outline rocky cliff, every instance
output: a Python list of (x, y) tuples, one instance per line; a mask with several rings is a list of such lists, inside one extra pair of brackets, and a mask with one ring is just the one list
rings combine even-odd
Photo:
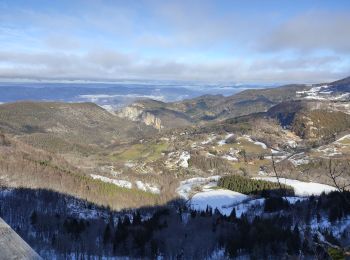
[(153, 127), (158, 130), (162, 130), (163, 126), (160, 118), (157, 117), (152, 113), (144, 109), (144, 105), (136, 103), (129, 106), (123, 108), (117, 112), (117, 116), (128, 119), (133, 121), (137, 121), (145, 123), (145, 124)]

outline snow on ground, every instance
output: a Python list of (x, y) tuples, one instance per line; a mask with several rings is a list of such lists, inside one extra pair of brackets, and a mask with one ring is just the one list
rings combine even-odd
[(345, 93), (340, 95), (339, 95), (335, 97), (333, 97), (334, 100), (338, 100), (347, 99), (349, 97), (350, 93)]
[[(295, 195), (300, 196), (304, 196), (319, 195), (324, 192), (328, 193), (332, 191), (336, 191), (336, 188), (328, 185), (318, 183), (310, 182), (304, 182), (296, 180), (289, 179), (283, 178), (279, 178), (280, 182), (281, 183), (293, 187), (295, 192)], [(275, 177), (255, 177), (252, 179), (256, 179), (263, 180), (273, 182), (278, 182), (277, 178)]]
[(327, 147), (321, 147), (317, 149), (317, 151), (322, 152), (324, 154), (323, 158), (326, 158), (331, 157), (337, 155), (341, 155), (342, 153), (338, 151), (338, 149), (334, 147), (329, 147), (325, 146)]
[(228, 259), (225, 255), (225, 248), (219, 248), (215, 250), (211, 253), (211, 255), (206, 259), (210, 260), (213, 260)]
[(199, 177), (189, 179), (180, 182), (180, 186), (177, 188), (176, 192), (183, 198), (187, 200), (188, 200), (192, 190), (194, 187), (208, 184), (212, 183), (216, 186), (218, 179), (219, 181), (220, 176), (212, 176), (207, 178)]
[(340, 144), (338, 143), (343, 144), (341, 142), (345, 140), (350, 139), (350, 134), (349, 134), (347, 135), (346, 135), (338, 139), (335, 143)]
[(213, 210), (217, 208), (222, 214), (229, 215), (233, 209), (229, 206), (233, 204), (237, 204), (249, 198), (249, 196), (236, 192), (228, 190), (222, 189), (217, 189), (215, 190), (211, 190), (200, 192), (194, 195), (189, 202), (192, 209), (204, 211), (208, 206), (213, 209)]
[(129, 162), (125, 162), (124, 165), (126, 167), (131, 168), (135, 166), (136, 164), (131, 161), (127, 161)]
[(267, 175), (266, 171), (265, 170), (260, 168), (258, 172), (258, 175), (262, 176)]
[(180, 164), (178, 165), (184, 168), (188, 168), (189, 164), (188, 166), (188, 160), (190, 159), (190, 155), (189, 152), (185, 151), (181, 153), (178, 163)]
[[(201, 210), (206, 210), (207, 205), (213, 209), (217, 208), (223, 215), (229, 216), (234, 208), (236, 213), (236, 217), (239, 218), (244, 214), (249, 212), (257, 215), (261, 215), (265, 201), (265, 198), (249, 199), (249, 196), (240, 193), (234, 192), (226, 194), (227, 190), (213, 190), (212, 189), (212, 193), (206, 192), (197, 193), (191, 200), (191, 205), (192, 209)], [(298, 202), (306, 199), (307, 198), (295, 197), (287, 197), (283, 199), (286, 199), (290, 204), (294, 204)], [(215, 193), (213, 191), (220, 191)], [(196, 197), (197, 194), (199, 195)]]
[(208, 144), (215, 140), (216, 136), (213, 134), (206, 140), (201, 142), (202, 145)]
[(290, 204), (294, 204), (300, 201), (302, 201), (306, 199), (307, 198), (299, 197), (284, 197), (284, 199), (288, 201)]
[(241, 138), (243, 138), (250, 142), (254, 142), (249, 135), (243, 135), (243, 137)]
[(89, 219), (106, 218), (108, 217), (108, 213), (107, 215), (106, 212), (99, 210), (94, 209), (93, 207), (91, 208), (89, 208), (87, 207), (77, 200), (72, 200), (67, 203), (67, 208), (69, 213), (74, 216), (84, 219)]
[(0, 188), (0, 197), (4, 197), (11, 196), (13, 192), (14, 189), (10, 188)]
[(312, 219), (310, 225), (312, 230), (316, 230), (319, 231), (320, 229), (323, 230), (328, 230), (334, 235), (332, 236), (339, 237), (345, 230), (349, 230), (350, 228), (350, 220), (349, 218), (345, 218), (337, 221), (335, 223), (331, 223), (326, 217), (323, 217), (318, 223), (317, 219)]
[(230, 155), (226, 155), (222, 156), (222, 158), (230, 161), (238, 161), (238, 159), (237, 158)]
[(263, 149), (267, 149), (267, 148), (266, 144), (258, 141), (255, 141), (254, 144), (257, 145), (261, 146)]
[[(262, 210), (265, 202), (265, 198), (261, 198), (257, 199), (254, 199), (242, 202), (237, 205), (234, 206), (236, 214), (236, 217), (239, 218), (244, 214), (251, 212), (255, 209), (253, 208), (259, 208), (260, 206), (260, 210)], [(307, 198), (295, 197), (284, 197), (284, 199), (288, 201), (290, 204), (294, 204), (298, 202), (306, 199)], [(229, 208), (225, 211), (230, 213), (227, 214), (230, 214), (232, 210), (232, 207), (230, 210)], [(256, 211), (255, 214), (257, 215), (261, 215), (261, 211)]]
[(297, 145), (296, 141), (292, 140), (288, 140), (287, 142), (288, 146), (292, 148), (296, 148), (297, 146)]
[(120, 187), (125, 188), (131, 189), (132, 187), (132, 183), (128, 181), (123, 180), (119, 180), (113, 179), (103, 176), (92, 174), (89, 175), (94, 179), (97, 179), (104, 182), (111, 183)]
[(271, 153), (274, 154), (280, 153), (281, 152), (275, 149), (272, 149), (271, 147)]
[(160, 192), (159, 188), (154, 185), (148, 184), (150, 183), (145, 183), (141, 181), (136, 181), (135, 183), (137, 188), (144, 191), (149, 192), (156, 194), (159, 194)]
[(248, 135), (243, 135), (243, 138), (252, 143), (256, 145), (260, 146), (264, 149), (267, 149), (267, 145), (265, 143), (257, 141), (255, 141)]
[(220, 146), (222, 146), (226, 144), (226, 140), (233, 136), (235, 134), (229, 133), (231, 134), (227, 134), (225, 137), (225, 139), (220, 140), (217, 144)]
[(302, 91), (296, 91), (297, 97), (301, 97), (305, 99), (314, 100), (345, 100), (349, 97), (349, 93), (347, 93), (339, 94), (329, 89), (332, 86), (325, 85), (321, 86), (313, 87), (311, 89)]
[(206, 155), (208, 157), (215, 157), (215, 155), (209, 152), (207, 152)]
[[(261, 199), (255, 199), (244, 202), (241, 203), (235, 206), (234, 206), (236, 214), (236, 217), (239, 218), (244, 214), (245, 214), (253, 208), (263, 206), (265, 199), (263, 198), (259, 198)], [(232, 207), (231, 209), (227, 209), (226, 212), (230, 211), (229, 215), (232, 211)]]
[(320, 97), (320, 92), (327, 95), (331, 94), (331, 91), (328, 91), (324, 92), (330, 87), (326, 85), (323, 86), (313, 87), (308, 90), (300, 91), (298, 91), (296, 92), (297, 96), (302, 96), (306, 99), (323, 100), (325, 100), (325, 98), (321, 96)]
[(295, 166), (303, 165), (304, 164), (308, 164), (309, 162), (309, 160), (305, 155), (303, 151), (302, 153), (296, 154), (289, 158), (288, 160)]
[[(234, 207), (236, 215), (239, 219), (244, 214), (248, 212), (252, 212), (257, 215), (261, 214), (265, 200), (264, 198), (252, 199), (250, 196), (230, 190), (217, 188), (217, 182), (221, 176), (212, 176), (207, 178), (198, 177), (189, 179), (181, 182), (177, 192), (181, 197), (187, 200), (189, 207), (195, 210), (204, 211), (209, 207), (213, 210), (218, 209), (222, 214), (227, 216), (230, 215)], [(319, 195), (323, 192), (329, 192), (336, 189), (330, 186), (316, 183), (309, 183), (280, 178), (281, 183), (284, 183), (293, 187), (297, 196)], [(294, 204), (307, 198), (302, 197), (284, 197), (290, 204)], [(261, 179), (276, 182), (276, 178), (270, 177), (257, 177), (256, 179)], [(197, 192), (190, 199), (190, 195), (195, 191), (197, 187)]]

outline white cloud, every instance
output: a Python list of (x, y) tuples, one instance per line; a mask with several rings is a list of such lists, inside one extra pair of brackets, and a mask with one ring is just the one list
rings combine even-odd
[(262, 39), (260, 47), (264, 50), (273, 51), (287, 49), (306, 51), (313, 51), (318, 49), (333, 50), (331, 51), (350, 53), (350, 12), (329, 12), (315, 11), (313, 12), (308, 12), (294, 17), (281, 25)]
[(341, 78), (350, 72), (350, 15), (345, 11), (324, 12), (318, 11), (300, 13), (293, 17), (287, 16), (282, 19), (272, 11), (264, 12), (235, 10), (235, 3), (225, 11), (214, 1), (112, 1), (89, 0), (83, 1), (62, 1), (62, 5), (71, 7), (63, 13), (50, 6), (34, 9), (28, 4), (14, 9), (11, 5), (0, 5), (0, 77), (31, 78), (116, 79), (126, 78), (135, 79), (205, 80), (216, 81), (261, 82), (318, 82)]
[(24, 53), (0, 51), (0, 77), (35, 78), (87, 79), (114, 80), (127, 78), (132, 79), (198, 80), (215, 81), (260, 82), (301, 82), (305, 81), (320, 82), (345, 76), (342, 71), (349, 71), (349, 66), (339, 70), (334, 69), (338, 63), (342, 62), (341, 58), (337, 56), (317, 57), (309, 56), (301, 58), (287, 59), (276, 56), (269, 58), (262, 58), (249, 61), (242, 59), (223, 60), (204, 62), (185, 62), (163, 59), (148, 59), (138, 55), (121, 53), (110, 50), (102, 51), (96, 50), (81, 55), (58, 52), (50, 52)]

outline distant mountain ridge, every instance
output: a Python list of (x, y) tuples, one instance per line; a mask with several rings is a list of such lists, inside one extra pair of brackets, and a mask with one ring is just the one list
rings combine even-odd
[[(132, 119), (134, 121), (144, 121), (143, 116), (146, 112), (149, 116), (153, 115), (155, 122), (158, 118), (156, 129), (168, 128), (172, 128), (174, 120), (178, 119), (177, 126), (184, 126), (212, 121), (216, 121), (250, 114), (254, 113), (265, 112), (279, 103), (298, 100), (315, 100), (324, 101), (328, 100), (339, 101), (349, 100), (350, 96), (350, 77), (330, 83), (308, 85), (310, 84), (292, 84), (274, 88), (258, 89), (249, 89), (230, 96), (216, 95), (206, 95), (191, 99), (187, 99), (182, 101), (168, 103), (149, 100), (141, 100), (123, 108), (117, 113), (120, 117)], [(133, 109), (137, 109), (137, 113), (142, 116), (134, 117), (127, 112)], [(149, 125), (155, 125), (151, 123)]]

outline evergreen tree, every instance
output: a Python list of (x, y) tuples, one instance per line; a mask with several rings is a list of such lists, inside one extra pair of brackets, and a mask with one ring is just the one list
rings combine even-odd
[(103, 242), (105, 245), (110, 242), (111, 238), (111, 229), (109, 223), (108, 223), (105, 228), (103, 236)]
[(35, 210), (34, 210), (31, 215), (30, 218), (31, 225), (35, 225), (37, 222), (37, 214)]
[(233, 222), (237, 219), (236, 216), (236, 212), (234, 207), (233, 207), (231, 212), (229, 216), (229, 221)]

